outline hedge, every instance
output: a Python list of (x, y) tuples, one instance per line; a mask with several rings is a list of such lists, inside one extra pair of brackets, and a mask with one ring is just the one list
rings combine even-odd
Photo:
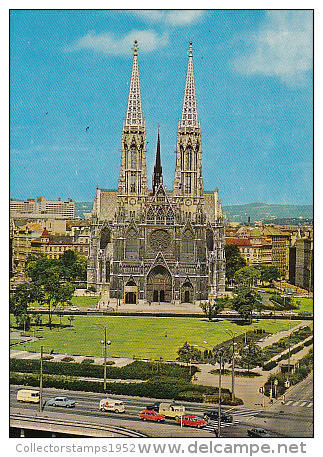
[[(210, 386), (194, 385), (186, 381), (166, 377), (155, 378), (146, 382), (136, 383), (107, 382), (107, 386), (106, 393), (110, 394), (157, 398), (192, 401), (197, 402), (203, 401), (207, 396), (211, 396), (215, 399), (218, 398), (218, 388)], [(82, 380), (70, 378), (63, 376), (43, 375), (43, 388), (51, 387), (68, 390), (104, 393), (104, 382)], [(10, 383), (18, 385), (39, 386), (39, 376), (35, 374), (10, 373)], [(230, 391), (227, 389), (222, 389), (221, 400), (222, 404), (232, 404), (230, 397)], [(234, 404), (242, 404), (242, 400), (238, 398)]]
[[(192, 376), (199, 370), (197, 367), (189, 367), (173, 363), (167, 363), (157, 362), (159, 363), (135, 361), (130, 364), (121, 367), (111, 366), (107, 366), (107, 378), (112, 379), (135, 379), (146, 380), (161, 375), (169, 377), (180, 378), (190, 382)], [(43, 373), (47, 374), (84, 377), (103, 378), (104, 374), (104, 366), (91, 363), (59, 362), (51, 362), (43, 361)], [(39, 372), (40, 368), (40, 360), (24, 359), (16, 359), (12, 358), (10, 361), (10, 371), (14, 372), (29, 373)]]
[[(289, 378), (291, 385), (294, 385), (306, 378), (309, 373), (313, 370), (313, 349), (310, 349), (309, 353), (302, 358), (299, 362), (299, 366), (294, 373), (289, 373)], [(265, 385), (265, 395), (270, 396), (270, 389), (273, 381), (276, 379), (278, 380), (277, 392), (277, 396), (283, 395), (286, 391), (285, 382), (288, 377), (288, 373), (277, 373), (270, 375)]]

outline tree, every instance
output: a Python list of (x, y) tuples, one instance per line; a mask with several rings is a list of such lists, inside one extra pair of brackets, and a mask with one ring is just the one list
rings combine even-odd
[(226, 268), (226, 279), (229, 283), (230, 282), (232, 281), (235, 273), (237, 271), (245, 266), (246, 266), (246, 262), (244, 258), (242, 256), (239, 250), (238, 246), (233, 244), (231, 245), (226, 244), (225, 246)]
[(238, 284), (246, 284), (250, 286), (254, 286), (256, 281), (261, 278), (260, 277), (260, 273), (258, 269), (252, 266), (245, 266), (234, 273), (234, 281)]
[(260, 279), (262, 284), (265, 283), (271, 283), (274, 281), (278, 280), (280, 277), (280, 273), (277, 267), (271, 264), (261, 264), (256, 267), (259, 269), (260, 273)]
[(262, 349), (257, 345), (253, 342), (249, 342), (246, 346), (242, 346), (239, 352), (240, 360), (239, 362), (242, 367), (247, 367), (248, 372), (249, 374), (250, 369), (255, 367), (259, 365), (261, 365), (263, 358)]
[(236, 310), (245, 320), (249, 319), (255, 306), (260, 302), (261, 302), (261, 298), (259, 294), (248, 286), (241, 283), (234, 291), (234, 296), (231, 301), (232, 305), (232, 308)]
[(34, 318), (34, 322), (36, 326), (41, 326), (42, 324), (42, 315), (40, 314), (35, 314)]
[(68, 317), (67, 317), (70, 323), (70, 326), (72, 326), (72, 323), (74, 319), (74, 315), (68, 315)]
[(31, 283), (24, 283), (23, 284), (19, 284), (13, 292), (11, 298), (11, 303), (10, 307), (15, 317), (19, 316), (17, 315), (27, 314), (27, 308), (30, 303), (34, 301), (34, 290)]
[(29, 330), (30, 326), (30, 316), (26, 313), (20, 313), (15, 316), (16, 322), (17, 327), (24, 330)]
[(205, 315), (209, 320), (210, 321), (229, 303), (229, 299), (226, 297), (217, 297), (219, 298), (212, 299), (205, 301), (200, 302), (200, 306), (203, 311)]
[(184, 362), (188, 364), (193, 360), (201, 361), (202, 357), (201, 351), (192, 345), (189, 345), (187, 341), (183, 344), (183, 346), (178, 349), (177, 353), (178, 355), (177, 360)]

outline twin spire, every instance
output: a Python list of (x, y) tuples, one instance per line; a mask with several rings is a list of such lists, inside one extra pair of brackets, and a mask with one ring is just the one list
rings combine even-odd
[(138, 54), (137, 52), (139, 48), (138, 45), (137, 40), (134, 41), (134, 46), (132, 49), (134, 52), (133, 63), (130, 84), (127, 109), (125, 124), (126, 126), (130, 126), (143, 127), (144, 123), (142, 112), (141, 98), (140, 83), (139, 75), (138, 58)]
[[(133, 62), (131, 76), (128, 99), (127, 109), (125, 121), (125, 126), (132, 127), (144, 127), (144, 120), (142, 112), (141, 96), (138, 61), (138, 43), (135, 39), (133, 49)], [(199, 124), (198, 120), (196, 96), (193, 60), (193, 51), (192, 42), (190, 42), (188, 53), (188, 63), (183, 101), (182, 114), (179, 124), (180, 127), (195, 127)], [(162, 169), (160, 155), (160, 139), (159, 128), (158, 131), (158, 135), (156, 157), (156, 162), (154, 167), (153, 180), (152, 184), (154, 193), (158, 186), (163, 181), (162, 174)]]

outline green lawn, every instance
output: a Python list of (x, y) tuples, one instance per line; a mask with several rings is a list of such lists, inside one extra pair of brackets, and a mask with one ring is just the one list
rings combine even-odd
[[(60, 328), (56, 327), (51, 331), (45, 326), (42, 331), (35, 330), (35, 335), (41, 334), (45, 337), (34, 343), (26, 343), (27, 350), (40, 351), (40, 345), (44, 345), (44, 351), (48, 352), (52, 349), (56, 352), (63, 354), (75, 354), (97, 356), (102, 356), (102, 347), (100, 343), (104, 335), (103, 329), (94, 326), (96, 322), (107, 327), (107, 338), (112, 342), (107, 351), (108, 356), (135, 357), (175, 360), (177, 355), (176, 351), (186, 341), (201, 346), (203, 351), (207, 345), (202, 341), (207, 340), (211, 345), (215, 345), (231, 337), (225, 333), (226, 329), (242, 334), (245, 330), (249, 331), (256, 327), (263, 328), (267, 331), (274, 333), (280, 330), (288, 330), (288, 321), (263, 320), (259, 323), (243, 326), (227, 321), (210, 322), (203, 318), (138, 317), (118, 316), (75, 316), (72, 327)], [(70, 324), (65, 315), (62, 319), (62, 324)], [(53, 322), (59, 324), (59, 318), (54, 315)], [(293, 327), (301, 321), (291, 321)]]
[(100, 297), (98, 296), (91, 296), (93, 297), (87, 296), (73, 296), (71, 302), (73, 307), (74, 306), (79, 306), (77, 307), (83, 306), (92, 307), (96, 305), (100, 299)]
[(313, 298), (294, 298), (292, 299), (294, 304), (300, 303), (300, 304), (295, 310), (295, 311), (302, 312), (308, 312), (313, 313)]

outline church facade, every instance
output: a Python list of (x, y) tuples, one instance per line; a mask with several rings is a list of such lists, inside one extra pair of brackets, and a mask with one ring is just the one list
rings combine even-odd
[(94, 285), (101, 294), (121, 299), (128, 303), (138, 303), (139, 299), (151, 302), (169, 302), (175, 305), (181, 302), (194, 302), (224, 294), (225, 282), (224, 232), (222, 211), (217, 189), (213, 192), (205, 192), (203, 188), (201, 134), (200, 122), (198, 118), (194, 75), (192, 42), (188, 51), (188, 63), (182, 112), (177, 132), (175, 177), (172, 192), (166, 189), (163, 182), (160, 132), (157, 139), (156, 159), (152, 181), (152, 190), (148, 186), (146, 164), (146, 130), (142, 111), (138, 59), (138, 46), (136, 40), (133, 49), (133, 61), (126, 116), (122, 130), (121, 161), (118, 190), (97, 189), (93, 207), (88, 260), (87, 279), (88, 287)]

